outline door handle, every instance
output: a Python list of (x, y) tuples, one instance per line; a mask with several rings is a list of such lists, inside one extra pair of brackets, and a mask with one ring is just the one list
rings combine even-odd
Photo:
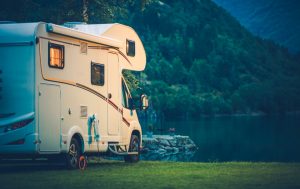
[(112, 94), (110, 93), (108, 93), (108, 99), (111, 99), (112, 98)]

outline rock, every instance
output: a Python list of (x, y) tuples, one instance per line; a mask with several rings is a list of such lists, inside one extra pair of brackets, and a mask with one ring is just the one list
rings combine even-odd
[(195, 153), (197, 149), (197, 147), (191, 139), (187, 136), (175, 135), (176, 136), (164, 135), (153, 135), (151, 139), (145, 136), (143, 136), (143, 152), (141, 158), (141, 159), (148, 160), (161, 160), (182, 161), (188, 161), (192, 158)]
[(164, 139), (160, 139), (162, 140), (159, 140), (160, 145), (165, 146), (170, 146), (170, 142), (169, 144), (168, 140)]
[(195, 149), (197, 147), (195, 145), (189, 144), (185, 146), (185, 148), (187, 151), (191, 151)]
[(165, 149), (168, 153), (169, 152), (173, 151), (173, 148), (171, 147), (165, 147)]
[(179, 149), (175, 147), (174, 146), (173, 151), (174, 153), (178, 153), (179, 151)]
[(173, 140), (169, 140), (170, 146), (175, 147), (177, 146), (177, 142), (176, 139), (171, 139)]
[(165, 149), (161, 149), (161, 148), (157, 150), (158, 153), (163, 154), (167, 152)]

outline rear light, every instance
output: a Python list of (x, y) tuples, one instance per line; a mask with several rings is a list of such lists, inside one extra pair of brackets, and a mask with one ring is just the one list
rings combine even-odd
[(8, 145), (20, 145), (25, 143), (25, 139), (23, 139), (25, 138), (21, 139), (5, 144)]
[(23, 120), (12, 124), (7, 126), (4, 130), (4, 132), (7, 132), (22, 128), (23, 127), (24, 127), (30, 123), (34, 120), (32, 117), (31, 119)]

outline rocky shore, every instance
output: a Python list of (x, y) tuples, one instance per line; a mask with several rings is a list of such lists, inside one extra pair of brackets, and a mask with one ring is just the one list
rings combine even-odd
[(187, 136), (176, 135), (172, 136), (170, 135), (154, 135), (151, 137), (147, 137), (145, 134), (143, 137), (143, 147), (142, 152), (141, 159), (146, 160), (156, 160), (179, 161), (191, 161), (197, 149), (197, 147), (193, 141)]

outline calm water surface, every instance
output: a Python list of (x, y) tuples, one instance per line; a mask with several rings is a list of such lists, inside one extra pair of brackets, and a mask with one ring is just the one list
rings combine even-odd
[(199, 161), (203, 162), (212, 161), (253, 161), (300, 162), (300, 115), (296, 116), (257, 116), (227, 117), (201, 118), (196, 121), (168, 121), (153, 124), (157, 134), (165, 134), (169, 128), (175, 128), (177, 134), (190, 136), (194, 142), (198, 145), (199, 149), (194, 156), (191, 161)]

